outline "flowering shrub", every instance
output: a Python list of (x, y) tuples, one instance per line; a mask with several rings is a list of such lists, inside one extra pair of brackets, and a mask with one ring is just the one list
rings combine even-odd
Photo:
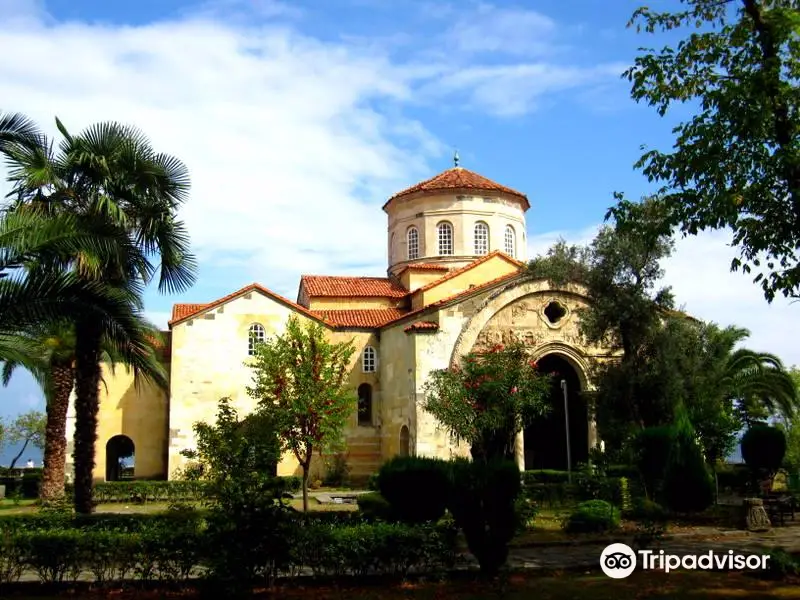
[(506, 458), (513, 457), (514, 439), (516, 434), (536, 418), (550, 410), (547, 401), (551, 384), (551, 375), (540, 372), (535, 361), (531, 360), (522, 344), (497, 345), (484, 352), (474, 352), (465, 356), (461, 366), (433, 372), (425, 387), (424, 409), (434, 415), (456, 441), (470, 443), (473, 459)]

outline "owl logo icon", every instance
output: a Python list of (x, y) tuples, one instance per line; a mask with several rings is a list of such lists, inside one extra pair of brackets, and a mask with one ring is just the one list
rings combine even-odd
[(625, 544), (619, 543), (615, 543), (606, 547), (603, 551), (600, 558), (600, 565), (603, 572), (608, 576), (615, 579), (622, 579), (627, 577), (635, 570), (637, 561), (635, 552), (630, 547)]

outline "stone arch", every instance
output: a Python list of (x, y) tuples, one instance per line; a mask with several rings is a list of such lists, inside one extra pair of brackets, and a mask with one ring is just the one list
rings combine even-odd
[(583, 354), (572, 346), (561, 342), (549, 342), (535, 347), (531, 353), (531, 358), (537, 360), (548, 355), (556, 355), (565, 360), (575, 371), (578, 377), (580, 384), (580, 388), (582, 392), (592, 391), (593, 387), (589, 378), (589, 366)]
[[(115, 435), (109, 439), (106, 445), (106, 481), (118, 481), (122, 479), (131, 478), (135, 473), (135, 445), (132, 439), (125, 435)], [(124, 459), (129, 459), (133, 459), (130, 467), (123, 463)], [(130, 470), (130, 475), (126, 472)]]
[[(571, 295), (582, 299), (588, 302), (584, 289), (578, 285), (567, 284), (561, 288), (552, 287), (546, 280), (515, 280), (488, 297), (477, 309), (475, 313), (464, 326), (454, 345), (450, 361), (451, 366), (457, 365), (465, 354), (470, 352), (484, 328), (495, 315), (509, 305), (528, 296), (549, 292), (557, 292), (562, 295)], [(580, 359), (584, 368), (583, 373), (586, 374), (585, 363), (581, 353), (566, 343), (560, 343), (564, 352), (570, 351), (569, 356), (575, 360)]]

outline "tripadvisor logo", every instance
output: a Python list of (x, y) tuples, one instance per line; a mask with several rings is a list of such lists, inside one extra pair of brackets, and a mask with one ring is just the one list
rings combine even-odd
[(720, 554), (711, 551), (701, 554), (687, 554), (683, 556), (665, 553), (662, 549), (658, 552), (651, 550), (639, 550), (638, 554), (625, 544), (615, 543), (606, 547), (601, 554), (600, 565), (604, 573), (611, 578), (620, 579), (628, 577), (636, 568), (637, 564), (641, 564), (641, 568), (645, 570), (662, 570), (667, 573), (671, 570), (681, 568), (689, 570), (701, 569), (705, 570), (718, 569), (723, 570), (766, 569), (769, 555), (744, 554), (735, 554), (733, 550)]

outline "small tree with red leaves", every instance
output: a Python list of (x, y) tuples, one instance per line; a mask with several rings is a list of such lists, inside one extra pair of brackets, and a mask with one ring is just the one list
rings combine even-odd
[(355, 406), (355, 396), (347, 386), (349, 362), (355, 350), (352, 342), (330, 343), (322, 326), (310, 321), (303, 326), (296, 317), (290, 317), (284, 335), (272, 337), (256, 345), (255, 355), (249, 364), (254, 370), (254, 386), (246, 388), (250, 397), (258, 401), (258, 410), (269, 416), (277, 426), (278, 435), (285, 447), (293, 452), (303, 471), (302, 486), (304, 511), (308, 511), (308, 479), (313, 453), (334, 449), (341, 444), (345, 425)]
[(470, 443), (473, 460), (489, 460), (497, 458), (514, 459), (514, 444), (516, 435), (536, 418), (551, 410), (547, 401), (551, 384), (551, 375), (541, 373), (521, 343), (507, 346), (497, 345), (484, 352), (473, 352), (465, 356), (460, 367), (434, 371), (425, 386), (424, 409), (434, 415), (455, 441)]

